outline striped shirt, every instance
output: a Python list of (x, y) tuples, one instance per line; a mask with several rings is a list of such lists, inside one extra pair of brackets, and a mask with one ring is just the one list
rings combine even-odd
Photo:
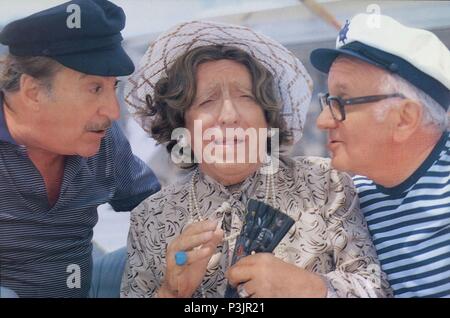
[(24, 146), (16, 144), (7, 129), (1, 99), (0, 101), (0, 285), (12, 289), (21, 297), (86, 297), (90, 288), (92, 264), (91, 256), (93, 228), (97, 221), (97, 206), (107, 202), (117, 211), (130, 211), (144, 199), (159, 190), (159, 183), (151, 170), (140, 160), (132, 154), (130, 146), (117, 124), (113, 124), (102, 141), (99, 152), (93, 157), (67, 156), (60, 195), (54, 207), (49, 206), (45, 184), (40, 174), (28, 157)]
[(361, 208), (366, 218), (383, 270), (387, 275), (396, 297), (450, 297), (450, 141), (449, 132), (445, 132), (440, 139), (428, 157), (416, 171), (406, 180), (398, 186), (391, 188), (385, 188), (364, 177), (355, 176), (354, 181), (359, 193)]

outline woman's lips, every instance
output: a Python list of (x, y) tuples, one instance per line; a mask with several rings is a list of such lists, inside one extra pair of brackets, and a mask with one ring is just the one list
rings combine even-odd
[(231, 140), (215, 140), (214, 143), (216, 145), (227, 146), (240, 144), (244, 142), (244, 140), (242, 139), (233, 139)]

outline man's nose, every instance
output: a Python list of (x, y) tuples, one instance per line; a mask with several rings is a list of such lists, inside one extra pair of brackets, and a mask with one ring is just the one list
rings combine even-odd
[(103, 102), (103, 104), (100, 109), (99, 111), (100, 115), (107, 117), (112, 121), (117, 120), (120, 118), (120, 105), (116, 96), (115, 92), (111, 92), (108, 96)]
[(218, 120), (221, 125), (235, 125), (238, 123), (239, 119), (239, 115), (236, 108), (236, 104), (233, 102), (231, 98), (225, 98), (222, 103)]
[(318, 117), (316, 123), (317, 127), (322, 130), (333, 129), (337, 127), (338, 123), (332, 116), (332, 115), (328, 107), (325, 107), (321, 112)]

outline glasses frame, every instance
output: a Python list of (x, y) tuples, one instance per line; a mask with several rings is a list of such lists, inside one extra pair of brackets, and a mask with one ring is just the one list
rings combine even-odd
[[(403, 94), (398, 93), (379, 95), (362, 96), (348, 99), (344, 99), (338, 96), (330, 96), (329, 93), (318, 93), (319, 102), (322, 112), (327, 105), (334, 120), (341, 122), (346, 119), (345, 106), (356, 105), (375, 102), (390, 98), (406, 98)], [(336, 101), (338, 105), (340, 114), (342, 119), (339, 119), (335, 113), (331, 104), (331, 101)]]

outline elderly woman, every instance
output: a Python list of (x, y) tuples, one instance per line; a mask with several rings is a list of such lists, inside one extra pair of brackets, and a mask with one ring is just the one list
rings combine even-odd
[[(329, 160), (317, 158), (289, 158), (282, 156), (276, 161), (277, 150), (272, 148), (274, 138), (282, 146), (290, 145), (300, 138), (311, 95), (311, 80), (300, 61), (278, 43), (245, 27), (207, 22), (192, 22), (179, 25), (159, 37), (150, 47), (144, 57), (140, 68), (130, 81), (125, 101), (139, 111), (144, 128), (160, 143), (164, 143), (175, 159), (175, 146), (179, 140), (172, 140), (172, 131), (183, 127), (188, 132), (184, 141), (193, 151), (182, 148), (185, 168), (192, 154), (191, 171), (184, 180), (164, 188), (141, 203), (132, 213), (128, 244), (128, 259), (122, 283), (121, 296), (126, 297), (224, 297), (227, 286), (237, 286), (240, 297), (383, 297), (388, 291), (365, 224), (359, 210), (357, 198), (350, 177), (330, 168)], [(252, 199), (263, 202), (293, 219), (293, 224), (272, 253), (256, 253), (240, 258), (233, 257), (237, 238), (245, 224), (247, 205)], [(229, 138), (225, 131), (230, 128), (243, 130), (277, 128), (278, 134), (257, 135), (257, 142), (251, 142), (249, 134)], [(254, 152), (271, 154), (273, 160), (248, 160)], [(245, 155), (245, 161), (236, 157), (240, 149)], [(213, 144), (214, 152), (204, 151)], [(225, 157), (233, 160), (212, 160)]]

